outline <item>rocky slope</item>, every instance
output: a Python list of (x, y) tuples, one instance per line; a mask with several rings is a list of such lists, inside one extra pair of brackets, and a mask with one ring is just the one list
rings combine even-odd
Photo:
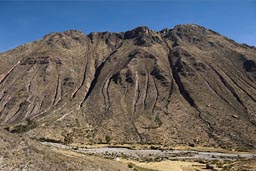
[(239, 44), (213, 31), (197, 25), (178, 25), (172, 29), (167, 29), (157, 32), (145, 27), (139, 27), (126, 32), (116, 33), (105, 32), (86, 35), (79, 31), (73, 30), (60, 33), (51, 33), (39, 40), (0, 54), (0, 124), (7, 125), (6, 129), (12, 132), (24, 132), (31, 137), (44, 141), (50, 141), (66, 143), (102, 143), (106, 142), (117, 143), (148, 143), (170, 145), (181, 144), (232, 147), (241, 146), (256, 147), (256, 48), (243, 44)]
[(0, 129), (0, 171), (47, 171), (51, 170), (58, 171), (65, 171), (63, 170), (72, 171), (99, 171), (97, 170), (106, 171), (112, 171), (129, 170), (127, 166), (118, 162), (111, 160), (102, 159), (97, 157), (81, 155), (81, 154), (68, 151), (64, 151), (50, 148), (43, 146), (40, 143), (33, 141), (26, 137), (22, 137), (15, 135), (8, 134), (7, 132)]

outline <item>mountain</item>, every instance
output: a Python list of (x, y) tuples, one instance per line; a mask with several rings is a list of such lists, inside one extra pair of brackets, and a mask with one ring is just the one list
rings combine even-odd
[(109, 143), (120, 144), (125, 143), (158, 144), (169, 146), (178, 145), (229, 147), (256, 147), (256, 48), (245, 44), (239, 44), (213, 31), (197, 25), (190, 25), (178, 25), (171, 29), (164, 29), (160, 31), (153, 31), (146, 27), (138, 27), (126, 32), (116, 33), (106, 32), (85, 34), (76, 30), (48, 34), (40, 40), (20, 46), (12, 50), (0, 54), (0, 124), (11, 133), (22, 133), (41, 141), (59, 142), (67, 144), (74, 143), (82, 144)]

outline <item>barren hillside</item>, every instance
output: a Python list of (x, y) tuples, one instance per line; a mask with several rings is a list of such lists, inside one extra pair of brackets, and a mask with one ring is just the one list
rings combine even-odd
[(145, 27), (139, 27), (126, 32), (116, 33), (109, 32), (84, 34), (79, 31), (74, 30), (58, 33), (52, 33), (45, 36), (40, 40), (20, 46), (12, 50), (0, 54), (0, 124), (7, 126), (10, 132), (23, 132), (34, 139), (66, 143), (82, 143), (86, 144), (107, 142), (116, 143), (135, 143), (173, 145), (179, 144), (230, 147), (241, 146), (256, 147), (256, 48), (243, 44), (239, 44), (213, 31), (197, 25), (178, 25), (172, 29), (167, 29), (157, 32)]

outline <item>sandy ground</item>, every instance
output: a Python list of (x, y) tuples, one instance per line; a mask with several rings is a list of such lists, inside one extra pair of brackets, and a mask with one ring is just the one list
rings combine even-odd
[(120, 159), (119, 161), (126, 164), (131, 163), (135, 164), (135, 165), (143, 168), (152, 169), (159, 171), (211, 171), (206, 169), (205, 170), (205, 165), (197, 162), (176, 161), (170, 161), (152, 162), (147, 162), (149, 163), (144, 162), (140, 162), (129, 160)]

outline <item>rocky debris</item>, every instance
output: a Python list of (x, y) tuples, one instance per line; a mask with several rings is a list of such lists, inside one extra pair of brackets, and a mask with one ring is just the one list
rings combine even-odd
[(189, 150), (166, 150), (160, 149), (155, 146), (151, 146), (147, 149), (132, 149), (120, 146), (109, 146), (97, 148), (82, 148), (69, 146), (56, 142), (44, 141), (43, 144), (48, 146), (57, 148), (62, 149), (66, 149), (73, 150), (77, 152), (92, 155), (101, 156), (107, 158), (122, 158), (126, 159), (147, 162), (169, 160), (191, 160), (195, 161), (202, 160), (206, 162), (206, 169), (210, 169), (214, 167), (209, 163), (214, 160), (223, 161), (231, 161), (243, 159), (244, 160), (249, 160), (253, 159), (256, 155), (247, 153), (248, 154), (217, 153), (219, 152), (204, 152)]

